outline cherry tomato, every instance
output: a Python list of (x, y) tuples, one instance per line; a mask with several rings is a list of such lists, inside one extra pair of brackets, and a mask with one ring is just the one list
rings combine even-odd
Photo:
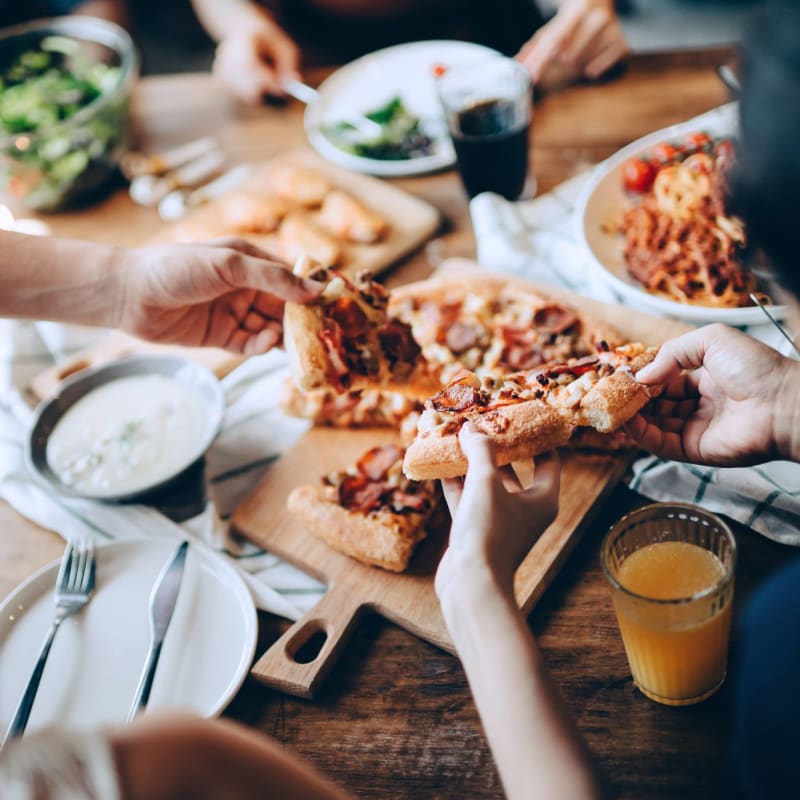
[(646, 193), (652, 186), (658, 171), (658, 167), (653, 162), (638, 158), (634, 158), (625, 163), (622, 170), (623, 181), (623, 185), (626, 191), (640, 193)]
[(687, 135), (684, 140), (685, 144), (687, 148), (696, 151), (706, 148), (712, 141), (711, 137), (706, 132), (696, 132)]
[(722, 139), (716, 143), (715, 150), (715, 155), (727, 162), (732, 162), (735, 158), (735, 147), (734, 142), (730, 139)]
[(653, 159), (664, 164), (678, 160), (682, 154), (681, 150), (673, 144), (669, 142), (662, 142), (654, 147), (651, 152)]

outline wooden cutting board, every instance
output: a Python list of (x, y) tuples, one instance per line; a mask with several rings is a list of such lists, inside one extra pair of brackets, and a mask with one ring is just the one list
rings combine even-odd
[[(277, 462), (233, 517), (233, 525), (242, 535), (327, 583), (328, 591), (319, 604), (291, 627), (256, 663), (251, 673), (257, 679), (277, 689), (303, 697), (313, 697), (364, 613), (377, 613), (426, 640), (449, 651), (453, 650), (433, 589), (433, 575), (446, 541), (446, 522), (431, 532), (414, 557), (407, 573), (399, 575), (366, 566), (337, 553), (313, 536), (285, 510), (286, 495), (296, 486), (317, 481), (321, 475), (351, 463), (368, 448), (392, 439), (393, 434), (383, 431), (351, 431), (314, 428)], [(518, 570), (515, 583), (516, 599), (525, 613), (530, 612), (636, 454), (563, 453), (559, 516), (534, 546)], [(685, 324), (644, 315), (629, 308), (609, 306), (549, 288), (541, 290), (565, 300), (597, 318), (614, 325), (632, 339), (655, 344), (686, 331)], [(442, 271), (465, 275), (477, 269), (474, 263), (459, 259), (446, 262)], [(301, 652), (304, 644), (326, 637), (318, 655), (307, 663)], [(508, 279), (530, 288), (530, 282)]]
[[(380, 241), (373, 244), (342, 243), (343, 259), (340, 268), (350, 274), (363, 270), (379, 273), (418, 248), (438, 230), (442, 220), (438, 210), (426, 202), (383, 180), (337, 167), (307, 149), (288, 152), (262, 164), (254, 165), (252, 174), (235, 191), (245, 189), (261, 194), (270, 192), (265, 188), (270, 170), (277, 166), (288, 164), (303, 167), (326, 176), (335, 187), (345, 190), (382, 215), (390, 224), (389, 230)], [(169, 242), (178, 239), (185, 240), (187, 230), (192, 238), (202, 237), (204, 226), (208, 226), (211, 237), (217, 236), (219, 214), (217, 207), (222, 198), (218, 198), (190, 213), (183, 219), (164, 228), (150, 242)], [(268, 252), (280, 254), (277, 234), (235, 234), (246, 238)], [(318, 219), (319, 212), (313, 209), (301, 211), (312, 223)]]

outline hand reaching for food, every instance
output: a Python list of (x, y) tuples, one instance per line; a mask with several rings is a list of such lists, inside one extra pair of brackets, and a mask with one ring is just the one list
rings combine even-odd
[(143, 339), (193, 346), (215, 346), (246, 355), (262, 353), (281, 342), (284, 301), (308, 302), (319, 293), (316, 283), (298, 277), (268, 254), (244, 240), (225, 239), (204, 244), (188, 245), (166, 245), (129, 250), (125, 253), (124, 288), (117, 326)]
[(539, 536), (555, 518), (558, 508), (559, 482), (559, 463), (556, 455), (548, 454), (536, 457), (534, 480), (523, 490), (509, 468), (498, 470), (495, 466), (495, 447), (489, 438), (483, 435), (471, 424), (465, 424), (458, 439), (469, 463), (466, 479), (448, 479), (442, 481), (443, 491), (453, 519), (449, 545), (440, 563), (436, 576), (436, 592), (441, 597), (452, 583), (463, 579), (465, 568), (488, 568), (503, 591), (512, 592), (514, 571)]
[(518, 53), (517, 58), (528, 70), (535, 84), (553, 84), (584, 77), (595, 80), (624, 58), (629, 53), (629, 47), (614, 9), (613, 0), (564, 0), (556, 16), (536, 32)]
[(735, 329), (717, 324), (695, 330), (664, 344), (653, 362), (636, 374), (637, 381), (649, 385), (666, 385), (664, 393), (626, 426), (626, 430), (643, 448), (667, 459), (718, 466), (740, 466), (781, 458), (798, 459), (800, 451), (800, 364)]

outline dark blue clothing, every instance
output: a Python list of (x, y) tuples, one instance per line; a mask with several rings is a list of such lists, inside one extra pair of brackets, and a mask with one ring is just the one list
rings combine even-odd
[(738, 797), (748, 800), (777, 800), (781, 798), (800, 798), (800, 621), (800, 560), (776, 573), (754, 596), (748, 606), (742, 623), (741, 654), (735, 689), (731, 773)]

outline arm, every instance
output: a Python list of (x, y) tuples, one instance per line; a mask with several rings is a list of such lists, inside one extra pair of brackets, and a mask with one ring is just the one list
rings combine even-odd
[(240, 726), (224, 720), (201, 720), (187, 715), (144, 718), (129, 727), (112, 732), (110, 739), (125, 800), (177, 800), (190, 797), (199, 800), (225, 798), (244, 800), (268, 797), (304, 800), (346, 800), (347, 795), (318, 775), (309, 765), (290, 755), (277, 743)]
[(721, 466), (739, 466), (777, 459), (800, 461), (800, 362), (789, 359), (745, 334), (722, 325), (711, 325), (690, 332), (663, 345), (654, 361), (636, 374), (636, 380), (649, 385), (665, 385), (665, 393), (625, 427), (644, 449), (669, 459)]
[(249, 0), (192, 0), (192, 4), (199, 19), (211, 36), (219, 42), (213, 68), (214, 74), (238, 97), (246, 102), (257, 104), (265, 94), (280, 96), (284, 94), (281, 81), (288, 78), (299, 78), (300, 55), (296, 45), (267, 11)]
[(514, 601), (513, 578), (516, 567), (557, 513), (558, 465), (555, 459), (537, 458), (534, 485), (523, 491), (508, 491), (513, 482), (494, 469), (494, 452), (490, 441), (466, 425), (459, 439), (469, 462), (469, 472), (462, 486), (459, 481), (444, 481), (445, 495), (454, 517), (450, 543), (436, 575), (436, 586), (445, 619), (465, 669), (507, 796), (512, 800), (536, 798), (596, 798), (602, 794), (587, 751), (563, 707), (520, 610)]
[(244, 240), (230, 240), (194, 245), (171, 245), (126, 249), (73, 240), (63, 240), (0, 232), (0, 242), (4, 262), (0, 271), (0, 316), (57, 321), (119, 328), (147, 340), (193, 346), (216, 346), (247, 355), (266, 351), (281, 340), (283, 300), (307, 302), (319, 291), (315, 283), (295, 277), (286, 267)]
[(534, 83), (554, 84), (583, 77), (594, 79), (599, 77), (624, 58), (630, 51), (614, 7), (614, 0), (563, 0), (555, 17), (539, 29), (521, 49), (516, 58), (529, 70)]

